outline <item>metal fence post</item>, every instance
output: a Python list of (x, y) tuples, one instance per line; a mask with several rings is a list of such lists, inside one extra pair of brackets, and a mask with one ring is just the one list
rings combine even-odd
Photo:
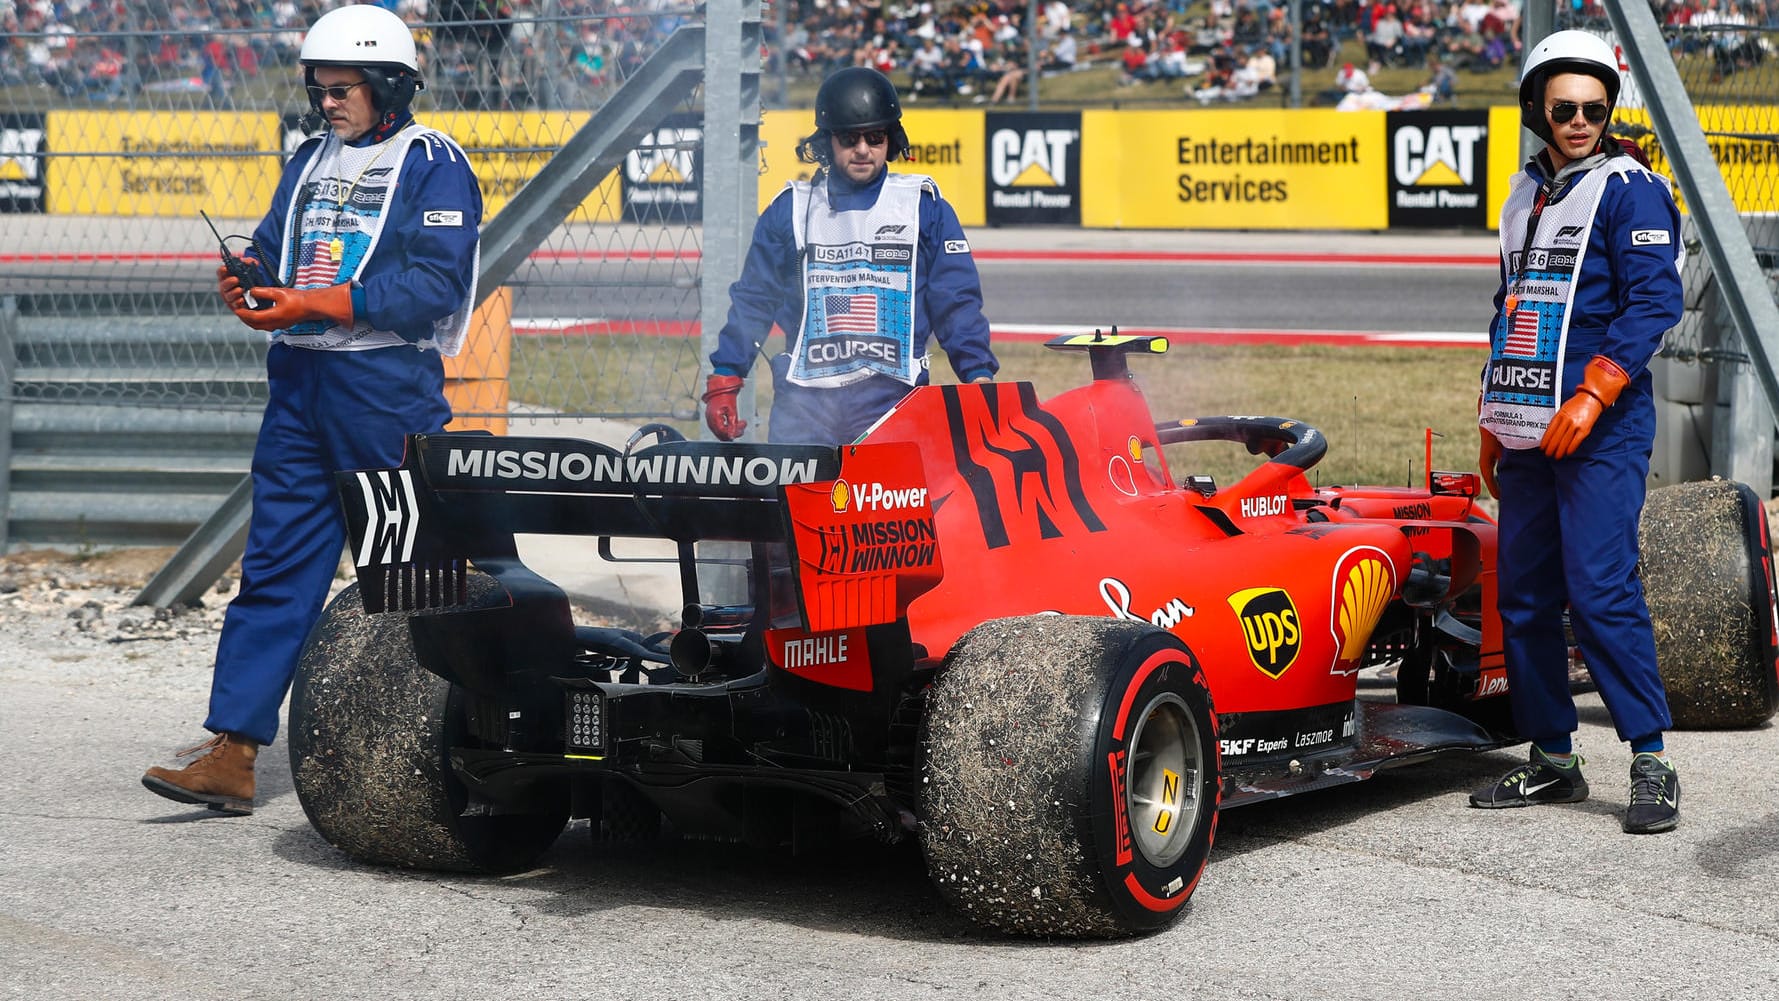
[[(703, 222), (699, 312), (701, 333), (698, 387), (710, 372), (710, 357), (728, 311), (728, 288), (738, 277), (752, 237), (757, 214), (760, 110), (760, 0), (710, 0), (706, 8), (704, 116)], [(702, 573), (704, 596), (721, 601), (746, 601), (747, 581), (740, 565), (716, 563)], [(746, 555), (746, 546), (732, 542), (700, 545), (701, 555), (735, 560)], [(754, 413), (753, 379), (748, 380), (738, 401), (738, 409), (751, 422), (750, 438), (763, 426)], [(701, 429), (706, 441), (712, 437), (708, 428)]]
[[(760, 111), (759, 88), (759, 42), (761, 29), (759, 0), (713, 0), (707, 5), (704, 111), (703, 235), (700, 298), (701, 336), (701, 376), (709, 373), (708, 354), (713, 351), (728, 308), (728, 288), (738, 276), (751, 239), (757, 214)], [(753, 409), (751, 382), (739, 402), (744, 415)]]
[(0, 555), (8, 551), (10, 543), (10, 478), (12, 449), (14, 374), (16, 351), (16, 336), (18, 325), (18, 304), (16, 296), (0, 296)]
[[(1767, 405), (1765, 423), (1757, 432), (1770, 450), (1773, 431), (1771, 416), (1779, 407), (1779, 380), (1775, 379), (1773, 363), (1779, 356), (1779, 311), (1743, 221), (1710, 148), (1659, 27), (1647, 5), (1606, 4), (1607, 14), (1624, 50), (1633, 78), (1644, 96), (1650, 118), (1673, 167), (1673, 173), (1691, 213), (1738, 334), (1747, 352)], [(1750, 414), (1736, 424), (1746, 434), (1756, 434)], [(1751, 453), (1760, 443), (1744, 439), (1735, 447)]]
[[(1555, 0), (1526, 0), (1522, 7), (1522, 43), (1524, 52), (1530, 54), (1536, 45), (1555, 30)], [(1521, 127), (1518, 131), (1520, 138), (1520, 154), (1519, 161), (1521, 165), (1533, 158), (1543, 149), (1543, 142), (1528, 130)], [(1515, 91), (1517, 106), (1517, 87)]]

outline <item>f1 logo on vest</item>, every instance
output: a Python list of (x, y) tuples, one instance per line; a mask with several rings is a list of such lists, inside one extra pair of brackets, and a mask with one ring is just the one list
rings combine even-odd
[(1476, 184), (1477, 148), (1487, 133), (1487, 127), (1478, 125), (1438, 125), (1425, 127), (1405, 125), (1395, 130), (1394, 145), (1395, 180), (1401, 185), (1467, 186)]
[(1011, 129), (998, 129), (990, 138), (991, 178), (997, 186), (1067, 187), (1068, 183), (1068, 149), (1080, 139), (1080, 131), (1067, 129), (1027, 129), (1022, 132)]

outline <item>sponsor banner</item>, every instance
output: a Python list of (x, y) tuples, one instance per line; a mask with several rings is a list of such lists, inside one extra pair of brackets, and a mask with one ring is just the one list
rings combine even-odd
[(622, 208), (624, 221), (635, 222), (696, 221), (702, 218), (701, 183), (703, 159), (703, 132), (699, 115), (677, 114), (641, 138), (636, 147), (626, 155), (622, 172)]
[[(467, 152), (482, 191), (484, 224), (502, 210), (515, 192), (524, 186), (589, 119), (590, 112), (556, 112), (430, 111), (416, 116), (421, 123), (451, 136)], [(604, 176), (567, 220), (571, 222), (618, 222), (621, 210), (618, 171)]]
[(1524, 167), (1525, 161), (1521, 154), (1521, 143), (1532, 135), (1521, 127), (1519, 109), (1515, 107), (1493, 107), (1487, 111), (1490, 134), (1496, 140), (1488, 145), (1488, 204), (1486, 224), (1489, 229), (1498, 230), (1501, 211), (1508, 195), (1509, 184), (1513, 175)]
[(42, 114), (2, 113), (0, 117), (0, 212), (27, 213), (40, 213), (45, 210), (44, 183), (45, 122)]
[(941, 193), (954, 209), (962, 226), (981, 225), (986, 221), (983, 182), (986, 157), (982, 111), (930, 110), (912, 111), (904, 109), (903, 125), (910, 138), (912, 152), (909, 162), (893, 162), (890, 169), (928, 175), (936, 181)]
[[(1774, 178), (1779, 175), (1779, 104), (1739, 106), (1702, 106), (1695, 109), (1707, 143), (1737, 209), (1743, 213), (1772, 213), (1775, 207)], [(1637, 140), (1655, 170), (1672, 179), (1673, 169), (1658, 137), (1654, 133), (1646, 110), (1616, 110), (1614, 122), (1638, 124), (1651, 129)], [(1687, 209), (1677, 186), (1673, 192), (1683, 211)]]
[[(911, 140), (911, 158), (890, 162), (889, 170), (932, 176), (945, 200), (950, 203), (964, 227), (985, 223), (984, 196), (985, 161), (983, 113), (976, 110), (905, 110), (902, 123)], [(765, 112), (760, 131), (762, 145), (759, 181), (759, 206), (763, 210), (781, 191), (788, 181), (812, 177), (815, 166), (798, 160), (795, 148), (814, 131), (812, 111), (806, 109)]]
[(1084, 226), (1114, 228), (1274, 229), (1384, 229), (1388, 223), (1387, 199), (1382, 180), (1388, 157), (1384, 112), (1267, 109), (1196, 111), (1083, 111), (1083, 165), (1081, 222)]
[(255, 217), (269, 205), (279, 176), (280, 121), (277, 114), (197, 111), (116, 112), (56, 111), (46, 114), (47, 147), (58, 154), (46, 164), (46, 210), (51, 213), (132, 216), (196, 217), (200, 208), (218, 216)]
[(990, 113), (986, 115), (987, 150), (986, 177), (986, 222), (990, 225), (1079, 225), (1081, 221), (1080, 203), (1081, 123), (1079, 112), (1039, 114)]
[[(1385, 112), (1389, 149), (1387, 188), (1389, 197), (1388, 220), (1390, 228), (1486, 229), (1490, 227), (1488, 189), (1489, 114), (1485, 111), (1419, 111)], [(1506, 134), (1517, 141), (1517, 133)]]

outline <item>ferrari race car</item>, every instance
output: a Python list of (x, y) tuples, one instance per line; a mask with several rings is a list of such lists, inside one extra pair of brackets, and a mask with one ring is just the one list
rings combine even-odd
[[(1514, 742), (1495, 604), (1495, 524), (1476, 507), (1477, 475), (1430, 472), (1422, 488), (1314, 487), (1306, 476), (1327, 448), (1317, 429), (1289, 419), (1232, 416), (1155, 422), (1127, 367), (1130, 355), (1162, 353), (1166, 340), (1099, 334), (1051, 342), (1088, 356), (1092, 381), (1042, 402), (1026, 382), (916, 388), (859, 442), (842, 448), (686, 441), (660, 425), (642, 430), (622, 449), (574, 439), (451, 433), (411, 437), (402, 466), (340, 476), (358, 579), (330, 605), (306, 647), (292, 697), (289, 733), (295, 786), (310, 821), (328, 841), (365, 862), (486, 873), (530, 868), (574, 817), (608, 840), (671, 833), (794, 847), (813, 837), (917, 839), (940, 895), (978, 923), (1038, 936), (1115, 936), (1162, 928), (1180, 916), (1207, 863), (1219, 810), (1367, 778), (1380, 769)], [(1764, 510), (1745, 486), (1719, 482), (1657, 490), (1644, 523), (1646, 574), (1676, 715), (1693, 726), (1753, 725), (1779, 705), (1770, 549)], [(565, 592), (518, 559), (514, 533), (594, 536), (607, 560), (626, 539), (670, 540), (684, 592), (676, 628), (654, 635), (576, 624)], [(1163, 447), (1186, 456), (1198, 441), (1244, 442), (1258, 464), (1233, 485), (1171, 470)], [(1394, 664), (1396, 691), (1358, 685), (1361, 670)], [(724, 568), (740, 600), (705, 600)]]

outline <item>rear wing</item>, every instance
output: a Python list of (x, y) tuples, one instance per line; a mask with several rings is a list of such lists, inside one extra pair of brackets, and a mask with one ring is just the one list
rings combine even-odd
[(449, 608), (467, 603), (469, 564), (475, 563), (510, 587), (531, 575), (518, 560), (514, 533), (667, 539), (679, 543), (682, 579), (690, 572), (693, 542), (713, 540), (782, 545), (793, 565), (800, 612), (807, 629), (818, 632), (888, 623), (904, 615), (911, 600), (935, 586), (943, 575), (933, 509), (918, 447), (905, 441), (835, 447), (673, 441), (626, 451), (579, 439), (510, 437), (464, 432), (410, 436), (400, 467), (337, 474), (361, 596), (367, 613)]
[(495, 437), (480, 431), (409, 436), (399, 468), (340, 472), (335, 479), (346, 517), (349, 543), (367, 612), (450, 607), (464, 603), (469, 561), (516, 560), (515, 533), (668, 539), (687, 545), (699, 541), (788, 542), (789, 528), (782, 509), (782, 487), (833, 480), (840, 474), (840, 451), (833, 447), (673, 441), (625, 450), (581, 439), (542, 437)]

